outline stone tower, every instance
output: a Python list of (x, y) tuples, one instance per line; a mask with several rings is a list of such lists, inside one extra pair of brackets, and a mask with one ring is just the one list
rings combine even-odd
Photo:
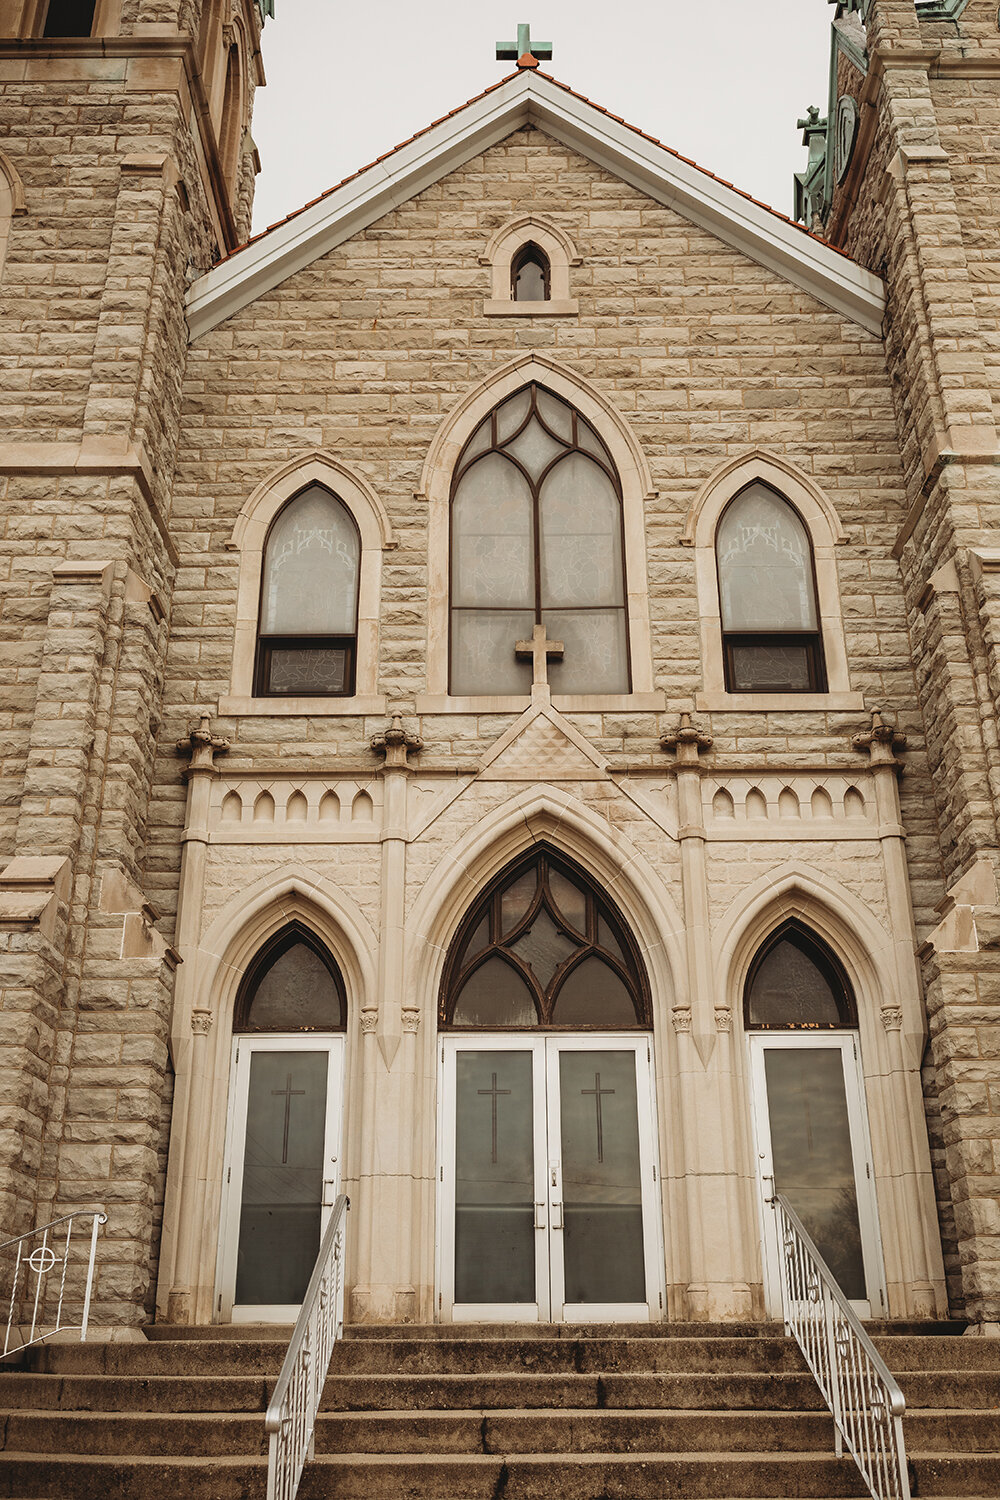
[[(809, 167), (797, 179), (798, 216), (887, 282), (885, 345), (910, 508), (894, 545), (904, 579), (917, 684), (926, 728), (946, 896), (941, 924), (921, 950), (931, 1039), (927, 1070), (941, 1115), (939, 1163), (954, 1204), (953, 1239), (946, 1249), (955, 1301), (976, 1318), (1000, 1316), (1000, 1219), (996, 1174), (1000, 1135), (1000, 919), (996, 886), (1000, 793), (997, 704), (1000, 675), (1000, 442), (997, 431), (1000, 292), (997, 210), (1000, 42), (996, 5), (978, 0), (852, 0), (837, 7), (827, 121), (802, 121), (810, 151)], [(826, 125), (826, 150), (817, 150), (815, 137)]]
[(248, 235), (257, 160), (249, 130), (255, 87), (264, 81), (259, 48), (266, 0), (8, 0), (0, 9), (0, 334), (0, 473), (5, 535), (0, 631), (4, 656), (0, 908), (0, 1141), (0, 1226), (7, 1235), (92, 1200), (114, 1202), (116, 1228), (107, 1245), (115, 1294), (139, 1307), (146, 1300), (163, 1115), (170, 1109), (166, 1032), (173, 961), (140, 886), (175, 552), (170, 536), (170, 504), (187, 336), (183, 305), (186, 284)]

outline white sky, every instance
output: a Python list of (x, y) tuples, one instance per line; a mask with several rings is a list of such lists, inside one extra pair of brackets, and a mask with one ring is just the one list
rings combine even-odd
[(807, 160), (795, 124), (812, 102), (825, 114), (831, 11), (827, 0), (568, 0), (542, 0), (519, 8), (507, 0), (354, 0), (276, 0), (276, 18), (264, 27), (263, 56), (269, 85), (257, 94), (253, 132), (264, 166), (256, 188), (255, 230), (264, 228), (513, 70), (513, 63), (495, 61), (495, 42), (514, 40), (518, 18), (530, 21), (534, 40), (553, 42), (555, 56), (543, 68), (584, 95), (783, 212), (791, 211), (791, 177)]

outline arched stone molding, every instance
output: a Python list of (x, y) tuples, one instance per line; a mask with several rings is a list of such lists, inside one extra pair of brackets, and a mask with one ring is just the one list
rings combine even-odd
[[(863, 695), (851, 691), (835, 548), (848, 540), (836, 510), (821, 488), (789, 459), (764, 449), (757, 448), (722, 465), (703, 485), (691, 507), (681, 539), (683, 544), (694, 547), (702, 650), (703, 689), (696, 699), (699, 709), (851, 709), (864, 707)], [(809, 532), (813, 548), (819, 614), (827, 676), (827, 691), (821, 694), (765, 694), (731, 693), (726, 690), (723, 659), (720, 596), (715, 541), (718, 524), (727, 505), (739, 492), (755, 481), (763, 482), (788, 499), (800, 515)]]
[(232, 1017), (239, 984), (248, 964), (268, 939), (294, 920), (308, 928), (331, 953), (343, 977), (347, 1001), (347, 1068), (345, 1076), (345, 1184), (357, 1175), (356, 1158), (360, 1148), (360, 1109), (359, 1044), (362, 1012), (375, 994), (378, 942), (367, 920), (341, 888), (302, 865), (290, 865), (266, 875), (228, 903), (209, 926), (179, 971), (171, 1033), (175, 1086), (170, 1137), (158, 1300), (160, 1315), (207, 1323), (213, 1320), (232, 1052)]
[[(491, 298), (483, 304), (486, 315), (571, 315), (578, 312), (578, 301), (570, 296), (570, 267), (579, 264), (580, 258), (570, 237), (560, 228), (538, 215), (528, 214), (510, 221), (495, 232), (480, 257), (481, 263), (491, 266)], [(538, 246), (548, 258), (550, 277), (550, 296), (546, 301), (517, 303), (512, 299), (511, 266), (515, 256), (529, 241)]]
[(617, 468), (622, 485), (626, 575), (633, 691), (631, 695), (554, 697), (555, 706), (564, 711), (593, 711), (623, 709), (664, 709), (664, 695), (654, 690), (650, 634), (644, 504), (656, 495), (646, 456), (626, 419), (598, 388), (569, 368), (541, 353), (525, 353), (492, 373), (459, 401), (438, 429), (428, 451), (416, 498), (426, 500), (428, 512), (428, 636), (427, 693), (418, 699), (417, 712), (521, 711), (528, 705), (528, 697), (448, 696), (448, 645), (450, 574), (450, 495), (452, 474), (465, 442), (488, 413), (505, 398), (531, 382), (540, 383), (577, 408), (604, 440)]
[[(791, 863), (755, 882), (734, 902), (719, 925), (716, 964), (716, 989), (733, 1011), (735, 1036), (747, 1037), (743, 1019), (744, 986), (753, 957), (767, 937), (784, 921), (794, 917), (819, 935), (842, 961), (857, 998), (859, 1046), (872, 1151), (890, 1317), (944, 1316), (947, 1300), (920, 1074), (920, 1048), (903, 1046), (903, 1033), (922, 1038), (921, 1000), (914, 978), (897, 967), (897, 951), (891, 935), (856, 896), (838, 882)], [(742, 1118), (749, 1123), (751, 1114), (748, 1050), (744, 1042), (741, 1099)], [(756, 1191), (756, 1163), (746, 1161), (747, 1183)]]
[[(383, 551), (396, 545), (386, 509), (370, 485), (324, 450), (315, 450), (288, 463), (257, 486), (244, 505), (234, 525), (230, 546), (240, 554), (231, 690), (231, 695), (220, 700), (219, 713), (253, 713), (277, 716), (292, 714), (373, 714), (385, 712), (385, 699), (377, 693), (378, 669), (379, 615)], [(351, 512), (358, 527), (362, 543), (358, 605), (357, 660), (355, 694), (349, 698), (254, 699), (253, 686), (264, 544), (272, 521), (288, 500), (314, 482), (332, 490)]]
[(22, 180), (12, 160), (4, 152), (0, 150), (0, 277), (2, 277), (13, 217), (26, 214), (26, 207)]

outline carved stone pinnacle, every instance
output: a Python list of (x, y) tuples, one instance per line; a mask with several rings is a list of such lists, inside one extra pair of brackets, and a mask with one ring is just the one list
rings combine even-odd
[(660, 746), (665, 751), (675, 751), (678, 763), (697, 764), (700, 752), (712, 748), (713, 738), (692, 723), (690, 713), (681, 713), (679, 725), (676, 730), (667, 732), (660, 737)]
[(224, 754), (230, 749), (229, 740), (212, 734), (211, 726), (211, 716), (206, 713), (201, 715), (197, 726), (192, 727), (188, 735), (175, 743), (179, 754), (190, 756), (190, 763), (187, 769), (188, 774), (194, 771), (214, 771), (214, 755)]
[(407, 733), (400, 715), (394, 714), (388, 727), (380, 734), (373, 736), (370, 743), (373, 751), (385, 755), (387, 767), (406, 767), (408, 754), (420, 752), (424, 744), (419, 737)]
[(904, 750), (906, 746), (906, 736), (898, 731), (894, 723), (886, 723), (879, 710), (875, 708), (872, 712), (871, 728), (852, 737), (852, 746), (857, 752), (868, 750), (872, 764), (890, 764), (899, 766), (895, 752)]

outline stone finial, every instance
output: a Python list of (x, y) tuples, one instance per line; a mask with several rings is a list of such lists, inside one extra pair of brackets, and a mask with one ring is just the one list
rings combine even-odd
[(711, 749), (713, 738), (692, 723), (690, 713), (681, 713), (679, 725), (676, 730), (667, 732), (660, 737), (660, 746), (666, 752), (675, 750), (678, 764), (698, 765), (700, 751)]
[(384, 754), (386, 767), (406, 768), (408, 754), (418, 752), (424, 747), (421, 739), (405, 731), (401, 715), (394, 714), (388, 727), (380, 734), (373, 736), (370, 743), (373, 751), (378, 754)]
[(900, 766), (895, 753), (906, 748), (906, 736), (898, 731), (894, 723), (886, 722), (879, 710), (872, 710), (871, 728), (852, 737), (852, 748), (859, 752), (867, 750), (873, 765), (889, 765)]
[(211, 716), (206, 713), (201, 715), (197, 726), (193, 727), (187, 736), (177, 741), (178, 754), (190, 756), (190, 762), (186, 774), (214, 771), (214, 758), (216, 754), (224, 754), (230, 749), (230, 743), (227, 739), (213, 735), (211, 728)]

